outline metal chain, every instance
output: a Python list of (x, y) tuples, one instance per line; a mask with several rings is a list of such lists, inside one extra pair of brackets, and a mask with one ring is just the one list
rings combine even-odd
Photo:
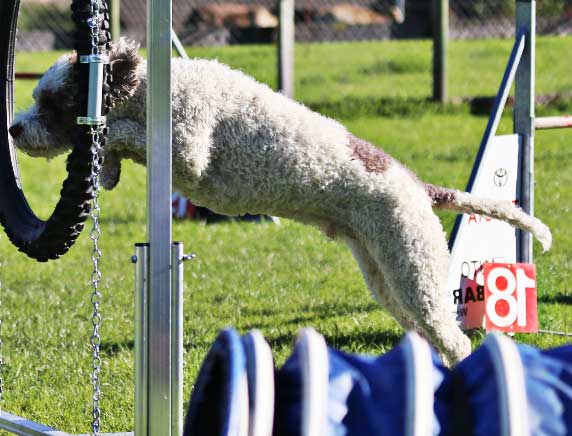
[[(92, 143), (91, 147), (92, 157), (92, 171), (91, 175), (92, 199), (91, 217), (93, 224), (90, 234), (93, 245), (91, 257), (93, 264), (93, 270), (91, 277), (92, 291), (91, 295), (92, 311), (91, 320), (93, 329), (90, 342), (92, 349), (92, 372), (91, 376), (92, 388), (92, 436), (99, 436), (101, 425), (101, 412), (100, 408), (101, 390), (101, 383), (100, 378), (101, 364), (100, 351), (101, 339), (99, 331), (102, 318), (100, 312), (101, 293), (99, 289), (99, 284), (102, 275), (99, 269), (99, 264), (101, 256), (101, 251), (98, 244), (100, 236), (99, 217), (100, 212), (99, 201), (99, 192), (100, 188), (99, 179), (102, 162), (102, 137), (102, 126), (92, 126), (91, 131)], [(91, 55), (99, 55), (99, 19), (100, 15), (99, 0), (90, 0), (92, 17), (88, 20), (91, 36)]]
[(99, 25), (100, 23), (99, 18), (100, 14), (99, 5), (99, 0), (90, 0), (90, 3), (92, 15), (90, 19), (88, 19), (88, 24), (90, 28), (91, 38), (91, 55), (99, 55)]
[(99, 404), (101, 396), (101, 387), (100, 376), (101, 364), (100, 351), (101, 339), (99, 331), (102, 318), (100, 311), (101, 293), (99, 289), (99, 285), (102, 275), (99, 269), (99, 264), (102, 254), (98, 244), (101, 232), (99, 225), (99, 217), (100, 213), (99, 200), (99, 192), (100, 188), (99, 177), (101, 170), (101, 140), (100, 135), (101, 131), (99, 127), (93, 127), (91, 131), (92, 139), (92, 146), (91, 148), (93, 161), (91, 179), (93, 194), (91, 213), (93, 225), (90, 233), (90, 237), (93, 243), (93, 247), (91, 255), (93, 266), (91, 277), (92, 291), (91, 295), (92, 311), (91, 320), (93, 329), (90, 343), (92, 348), (92, 372), (91, 379), (93, 392), (92, 393), (93, 407), (92, 436), (99, 436), (101, 422), (100, 424), (101, 413)]

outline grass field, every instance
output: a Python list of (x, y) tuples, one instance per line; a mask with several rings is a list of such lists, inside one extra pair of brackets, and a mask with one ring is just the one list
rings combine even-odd
[[(174, 222), (174, 239), (184, 241), (187, 252), (197, 252), (198, 258), (185, 266), (185, 398), (189, 396), (199, 365), (219, 329), (232, 324), (242, 332), (259, 327), (272, 346), (278, 365), (289, 355), (293, 338), (301, 326), (313, 325), (325, 335), (330, 345), (352, 352), (382, 353), (391, 348), (403, 334), (397, 325), (370, 297), (349, 250), (314, 229), (285, 220), (280, 226), (230, 223), (207, 227), (193, 222)], [(464, 189), (487, 118), (470, 115), (467, 105), (440, 107), (424, 102), (430, 93), (430, 43), (411, 40), (407, 42), (310, 45), (296, 46), (297, 98), (345, 123), (352, 132), (379, 145), (415, 170), (425, 181)], [(73, 433), (89, 431), (90, 400), (89, 291), (91, 242), (85, 230), (73, 249), (61, 260), (40, 265), (14, 250), (3, 233), (0, 237), (1, 314), (4, 364), (4, 409)], [(130, 262), (134, 243), (145, 241), (145, 169), (125, 162), (121, 182), (114, 191), (102, 193), (102, 237), (103, 345), (103, 431), (124, 431), (132, 428), (133, 404), (133, 267)], [(554, 249), (543, 255), (535, 244), (537, 254), (540, 324), (545, 329), (572, 331), (572, 317), (570, 209), (572, 202), (572, 132), (568, 131), (539, 132), (536, 139), (536, 212), (553, 229)], [(451, 92), (452, 96), (493, 95), (497, 89), (511, 41), (462, 41), (451, 43)], [(21, 156), (20, 161), (25, 188), (33, 207), (46, 218), (56, 202), (64, 173), (64, 158), (47, 162)], [(271, 47), (235, 47), (216, 49), (191, 49), (191, 55), (217, 58), (275, 86), (275, 54)], [(566, 65), (543, 58), (549, 46), (551, 59), (566, 59), (572, 38), (539, 38), (538, 87), (544, 93), (572, 91), (572, 78)], [(17, 71), (44, 71), (58, 53), (18, 55)], [(563, 344), (566, 338), (546, 335), (518, 336), (517, 340), (545, 347)], [(29, 105), (33, 82), (18, 82), (17, 107)], [(446, 231), (450, 230), (455, 216), (441, 213)], [(511, 132), (511, 122), (507, 115), (500, 126), (501, 133)], [(390, 110), (378, 107), (381, 96)]]

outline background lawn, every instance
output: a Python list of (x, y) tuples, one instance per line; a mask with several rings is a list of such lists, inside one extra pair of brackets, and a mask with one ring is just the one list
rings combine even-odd
[[(348, 248), (328, 239), (315, 229), (283, 219), (281, 226), (228, 223), (209, 227), (193, 222), (174, 222), (174, 239), (184, 241), (187, 252), (197, 252), (198, 258), (185, 266), (185, 398), (190, 394), (199, 365), (220, 328), (231, 325), (243, 332), (253, 328), (260, 328), (272, 347), (279, 366), (290, 353), (293, 339), (300, 328), (311, 324), (325, 335), (330, 345), (349, 351), (379, 354), (391, 348), (403, 335), (399, 327), (370, 297)], [(427, 182), (460, 188), (465, 186), (487, 117), (470, 115), (468, 104), (441, 107), (425, 102), (431, 90), (429, 41), (321, 44), (296, 46), (296, 98), (342, 121), (354, 133), (382, 147), (416, 171)], [(90, 398), (90, 303), (91, 243), (86, 230), (65, 258), (40, 265), (15, 250), (2, 232), (0, 236), (1, 313), (4, 366), (4, 409), (73, 433), (89, 432)], [(134, 243), (146, 241), (145, 194), (145, 169), (125, 161), (121, 181), (115, 190), (101, 194), (103, 296), (103, 431), (125, 431), (133, 427), (133, 267), (130, 262)], [(536, 243), (540, 322), (542, 329), (572, 331), (572, 292), (570, 288), (572, 237), (569, 231), (572, 196), (572, 131), (539, 132), (536, 139), (536, 213), (553, 229), (554, 249), (543, 255)], [(455, 97), (495, 94), (512, 42), (505, 40), (451, 42), (451, 94)], [(57, 200), (64, 175), (64, 157), (47, 162), (19, 156), (26, 191), (34, 209), (47, 218)], [(217, 58), (275, 87), (275, 52), (271, 46), (190, 49), (190, 55)], [(559, 63), (543, 62), (543, 47), (550, 47), (550, 57), (566, 59), (572, 38), (539, 38), (537, 87), (543, 93), (572, 91), (572, 75)], [(44, 71), (60, 53), (18, 54), (17, 71)], [(517, 340), (545, 347), (566, 343), (567, 338), (547, 335), (518, 335)], [(33, 82), (17, 82), (17, 108), (29, 106)], [(446, 231), (451, 231), (454, 214), (441, 214)], [(500, 133), (511, 132), (510, 113), (501, 124)], [(540, 109), (544, 112), (570, 109), (565, 105)]]

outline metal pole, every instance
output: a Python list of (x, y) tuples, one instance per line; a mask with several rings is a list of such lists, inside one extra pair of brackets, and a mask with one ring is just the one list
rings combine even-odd
[(183, 431), (183, 345), (183, 242), (173, 242), (171, 254), (173, 299), (172, 300), (172, 332), (171, 336), (172, 368), (172, 435), (181, 435)]
[(116, 41), (120, 38), (121, 34), (120, 21), (120, 0), (110, 0), (111, 14), (111, 31), (112, 39)]
[[(534, 134), (535, 90), (535, 42), (536, 4), (535, 0), (516, 0), (516, 25), (517, 33), (525, 32), (525, 47), (515, 78), (514, 132), (519, 135), (521, 142), (521, 175), (520, 188), (521, 206), (523, 210), (532, 215), (534, 211)], [(518, 261), (529, 263), (533, 261), (532, 242), (531, 235), (527, 232), (520, 232), (520, 247), (518, 247)]]
[(171, 66), (171, 49), (172, 9), (171, 0), (147, 0), (147, 17), (148, 22), (147, 43), (149, 52), (148, 69), (147, 104), (147, 227), (149, 242), (149, 346), (148, 365), (149, 377), (148, 381), (149, 399), (147, 414), (149, 436), (168, 436), (172, 434), (172, 403), (171, 306), (172, 298), (171, 275), (171, 245), (172, 223), (171, 213), (172, 161)]
[(142, 244), (140, 243), (135, 245), (135, 254), (132, 261), (136, 264), (135, 277), (135, 377), (135, 433), (139, 436), (148, 436), (147, 416), (148, 406), (148, 333), (148, 252), (149, 244)]
[(433, 94), (433, 100), (444, 103), (448, 100), (448, 90), (447, 83), (448, 79), (447, 54), (449, 27), (449, 0), (433, 0)]
[(294, 0), (280, 0), (279, 13), (279, 28), (278, 51), (278, 79), (279, 89), (290, 98), (294, 98), (294, 50), (295, 34), (294, 17)]

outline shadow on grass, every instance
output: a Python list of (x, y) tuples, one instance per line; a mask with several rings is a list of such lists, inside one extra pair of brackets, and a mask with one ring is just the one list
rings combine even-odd
[(102, 216), (99, 219), (99, 223), (103, 225), (113, 224), (118, 225), (144, 224), (145, 224), (147, 219), (139, 217), (135, 218), (135, 217)]
[(346, 120), (360, 118), (366, 116), (381, 116), (390, 118), (403, 117), (419, 117), (428, 113), (444, 113), (448, 114), (469, 113), (469, 105), (465, 103), (457, 104), (454, 103), (442, 104), (434, 102), (427, 98), (380, 97), (346, 97), (339, 100), (316, 102), (305, 102), (311, 109), (328, 116), (335, 118), (342, 118)]
[(100, 346), (100, 350), (103, 355), (107, 357), (112, 357), (117, 355), (125, 351), (130, 351), (134, 349), (134, 340), (129, 340), (121, 342), (102, 342)]
[(378, 348), (390, 349), (399, 343), (403, 336), (404, 332), (391, 329), (392, 330), (375, 331), (342, 333), (338, 332), (334, 335), (326, 334), (324, 336), (328, 345), (333, 348), (340, 349), (348, 349), (352, 350), (370, 347), (373, 343)]
[[(482, 116), (487, 116), (492, 112), (495, 96), (458, 97), (445, 104), (438, 103), (428, 98), (411, 97), (407, 98), (401, 97), (346, 96), (342, 99), (325, 101), (309, 101), (304, 103), (311, 109), (334, 118), (342, 118), (347, 120), (371, 116), (379, 116), (391, 118), (402, 117), (416, 118), (429, 113), (434, 114), (467, 114)], [(572, 112), (572, 95), (568, 93), (551, 95), (537, 96), (538, 111), (540, 115), (550, 114), (554, 112), (567, 113)], [(513, 105), (513, 100), (509, 98), (508, 106)]]
[(542, 303), (551, 304), (557, 304), (572, 305), (572, 294), (557, 293), (553, 295), (542, 295), (538, 297), (538, 302)]
[[(328, 318), (334, 316), (349, 316), (357, 314), (369, 313), (376, 310), (380, 310), (380, 306), (372, 300), (368, 301), (364, 300), (363, 302), (353, 303), (342, 302), (323, 304), (305, 308), (308, 311), (288, 320), (288, 323), (297, 323), (318, 318)], [(243, 309), (244, 315), (250, 317), (274, 317), (284, 313), (284, 308), (277, 307), (272, 309), (266, 308), (247, 308)]]
[[(377, 349), (390, 349), (400, 342), (404, 333), (396, 330), (387, 330), (360, 332), (358, 331), (345, 333), (339, 332), (327, 334), (322, 332), (328, 346), (336, 349), (353, 351), (372, 347), (372, 343)], [(277, 335), (268, 335), (266, 338), (272, 349), (276, 349), (292, 348), (295, 340), (296, 335), (291, 333), (282, 333)]]

